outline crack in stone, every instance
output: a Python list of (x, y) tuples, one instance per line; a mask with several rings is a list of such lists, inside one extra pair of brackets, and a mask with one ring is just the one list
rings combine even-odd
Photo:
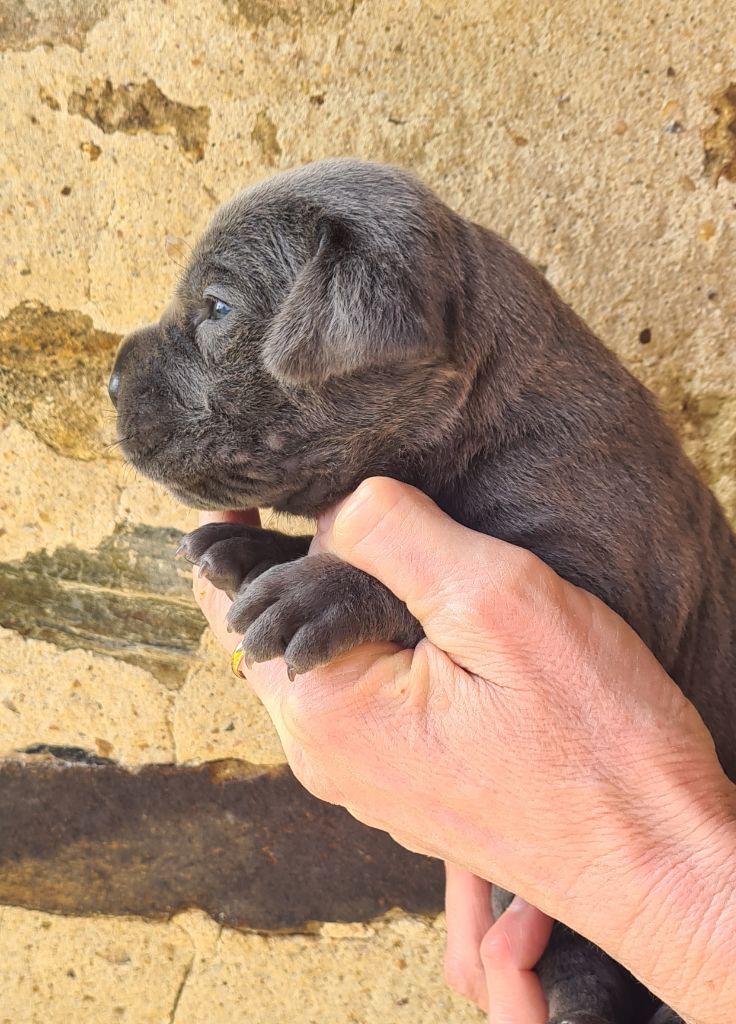
[(180, 763), (180, 759), (176, 735), (176, 720), (177, 708), (179, 693), (172, 693), (168, 701), (166, 717), (166, 724), (173, 757), (174, 763)]
[[(92, 266), (101, 250), (103, 243), (103, 236), (110, 229), (117, 206), (117, 193), (113, 191), (109, 208), (104, 218), (98, 219), (96, 227), (94, 247), (87, 257), (87, 279), (85, 285), (85, 296), (89, 304), (97, 310), (98, 316), (102, 317), (95, 301), (92, 297)], [(108, 374), (112, 367), (112, 358), (108, 368)]]
[(185, 988), (193, 968), (196, 958), (196, 951), (193, 947), (192, 957), (184, 970), (183, 976), (176, 992), (173, 1005), (169, 1016), (169, 1020), (168, 1024), (175, 1024), (175, 1020), (179, 1005)]

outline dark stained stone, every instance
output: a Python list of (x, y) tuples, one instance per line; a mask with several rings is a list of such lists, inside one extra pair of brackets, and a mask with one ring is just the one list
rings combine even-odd
[(736, 82), (732, 82), (723, 92), (712, 97), (712, 107), (716, 118), (715, 122), (703, 131), (704, 151), (704, 170), (716, 186), (722, 176), (729, 182), (736, 182)]
[(108, 453), (108, 447), (114, 436), (114, 421), (106, 390), (106, 385), (120, 339), (117, 335), (95, 329), (91, 318), (74, 310), (54, 310), (40, 303), (21, 303), (0, 321), (0, 421), (14, 419), (33, 432), (46, 444), (61, 455), (84, 459), (92, 459)]
[(51, 642), (65, 649), (80, 647), (144, 667), (172, 689), (181, 685), (195, 655), (205, 624), (192, 598), (189, 577), (181, 574), (173, 556), (181, 535), (176, 530), (139, 525), (121, 526), (92, 553), (69, 546), (59, 548), (51, 555), (44, 551), (29, 553), (22, 561), (0, 564), (0, 626), (14, 630), (22, 635)]
[(39, 45), (53, 45), (63, 43), (82, 49), (88, 31), (107, 15), (110, 4), (105, 0), (45, 0), (41, 3), (24, 0), (3, 0), (0, 4), (0, 50), (27, 50)]
[(200, 766), (155, 765), (131, 772), (119, 766), (70, 763), (46, 756), (0, 763), (0, 903), (65, 914), (139, 915), (149, 918), (166, 917), (185, 908), (198, 907), (228, 926), (262, 930), (304, 930), (314, 921), (365, 921), (395, 906), (417, 913), (435, 913), (442, 908), (443, 874), (440, 862), (408, 853), (382, 832), (363, 826), (342, 809), (311, 798), (285, 767), (268, 769), (238, 761), (213, 762)]
[(282, 152), (278, 139), (276, 126), (265, 109), (257, 114), (251, 135), (252, 139), (258, 146), (265, 162), (271, 165), (275, 165)]
[(115, 764), (110, 758), (102, 757), (83, 748), (74, 746), (52, 745), (45, 743), (36, 743), (18, 752), (26, 754), (46, 754), (68, 763), (77, 763), (89, 765)]
[(163, 93), (153, 80), (149, 79), (142, 83), (126, 83), (115, 87), (109, 79), (97, 79), (90, 84), (83, 93), (73, 92), (68, 100), (68, 113), (80, 115), (93, 122), (105, 133), (122, 132), (129, 134), (144, 132), (174, 135), (184, 155), (194, 162), (203, 159), (209, 126), (210, 110), (207, 106), (194, 107), (172, 100)]
[[(341, 20), (350, 19), (362, 0), (312, 0), (307, 4), (300, 0), (235, 0), (235, 10), (247, 23), (255, 27), (266, 28), (273, 19), (277, 19), (289, 26), (311, 23), (319, 25), (337, 18)], [(232, 8), (232, 0), (225, 0), (227, 7)]]

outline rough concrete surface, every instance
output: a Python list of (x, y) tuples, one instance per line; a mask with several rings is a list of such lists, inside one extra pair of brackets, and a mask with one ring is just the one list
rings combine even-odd
[(221, 927), (201, 913), (189, 912), (178, 916), (169, 924), (105, 918), (65, 918), (12, 908), (0, 909), (0, 986), (4, 999), (0, 1012), (0, 1024), (45, 1024), (73, 1020), (79, 1024), (202, 1024), (206, 1021), (251, 1024), (298, 1021), (302, 1024), (375, 1021), (435, 1024), (477, 1022), (481, 1016), (444, 988), (441, 975), (444, 921), (390, 916), (367, 925), (324, 926), (316, 934), (279, 937), (235, 932)]
[[(509, 237), (661, 400), (696, 463), (732, 517), (736, 519), (736, 11), (731, 0), (581, 0), (547, 4), (532, 0), (395, 0), (212, 0), (0, 0), (0, 119), (0, 628), (0, 757), (35, 743), (78, 746), (133, 766), (175, 759), (198, 762), (230, 757), (271, 764), (281, 760), (279, 743), (257, 702), (235, 687), (213, 641), (201, 638), (185, 575), (163, 569), (170, 531), (190, 529), (196, 517), (120, 462), (105, 394), (107, 369), (120, 335), (161, 312), (189, 246), (221, 200), (270, 173), (327, 155), (346, 154), (402, 164), (419, 174), (459, 211)], [(344, 1022), (478, 1020), (478, 1014), (445, 993), (440, 974), (442, 922), (399, 917), (373, 926), (324, 926), (318, 936), (242, 935), (194, 913), (154, 924), (137, 919), (51, 917), (10, 907), (0, 910), (0, 1024), (76, 1020), (83, 1024), (306, 1020)]]

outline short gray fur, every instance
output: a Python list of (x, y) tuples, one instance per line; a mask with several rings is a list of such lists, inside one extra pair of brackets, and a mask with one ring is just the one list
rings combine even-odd
[[(701, 482), (648, 391), (629, 374), (526, 259), (498, 236), (452, 212), (424, 186), (402, 170), (350, 160), (328, 160), (283, 174), (238, 195), (214, 215), (162, 320), (127, 337), (118, 354), (111, 391), (117, 403), (119, 432), (129, 461), (189, 504), (205, 509), (260, 505), (314, 517), (371, 475), (383, 474), (417, 485), (460, 523), (534, 551), (562, 576), (599, 596), (633, 626), (705, 718), (726, 772), (736, 781), (736, 541), (716, 500)], [(413, 646), (422, 631), (403, 605), (374, 580), (328, 556), (304, 559), (309, 537), (296, 542), (246, 529), (206, 529), (185, 539), (185, 552), (235, 598), (231, 619), (257, 661), (284, 653), (295, 675), (362, 641), (385, 638)], [(646, 1020), (656, 1008), (622, 968), (567, 929), (558, 926), (538, 968), (555, 1020), (610, 1024)], [(223, 319), (212, 321), (206, 291), (233, 307)]]

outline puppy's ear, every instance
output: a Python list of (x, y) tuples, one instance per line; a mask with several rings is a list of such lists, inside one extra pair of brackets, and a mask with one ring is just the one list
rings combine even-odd
[(313, 252), (299, 272), (267, 330), (261, 352), (266, 368), (278, 378), (297, 384), (313, 384), (373, 366), (431, 356), (443, 349), (442, 318), (436, 314), (437, 298), (431, 295), (431, 282), (421, 280), (417, 259), (410, 251), (402, 252), (397, 242), (379, 244), (359, 234), (358, 229), (331, 217), (323, 216), (317, 221)]

